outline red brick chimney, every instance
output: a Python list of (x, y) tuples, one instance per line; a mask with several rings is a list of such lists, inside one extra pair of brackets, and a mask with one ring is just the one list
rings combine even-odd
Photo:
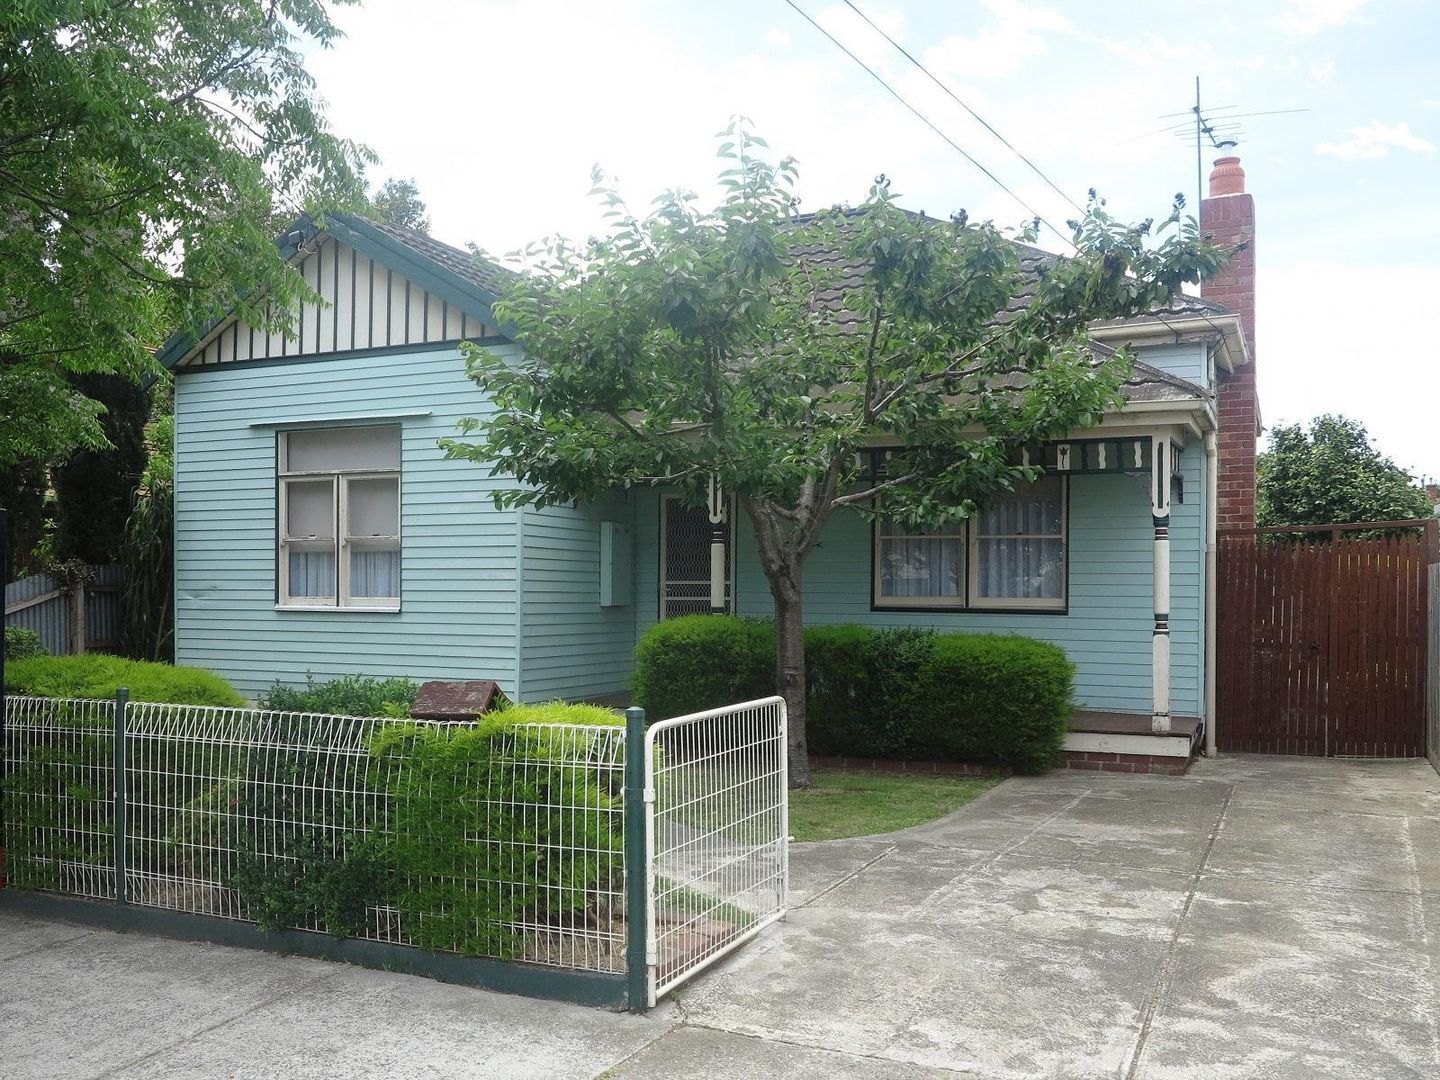
[(1260, 418), (1256, 386), (1255, 279), (1255, 213), (1253, 197), (1245, 192), (1245, 175), (1231, 144), (1221, 143), (1221, 153), (1210, 175), (1210, 194), (1200, 205), (1200, 228), (1219, 246), (1233, 253), (1227, 268), (1200, 286), (1201, 295), (1229, 307), (1240, 316), (1250, 360), (1232, 373), (1219, 373), (1218, 397), (1219, 447), (1218, 503), (1217, 528), (1250, 528), (1255, 526), (1256, 452)]

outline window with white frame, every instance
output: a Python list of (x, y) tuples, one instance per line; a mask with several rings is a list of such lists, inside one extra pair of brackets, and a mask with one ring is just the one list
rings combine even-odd
[(279, 601), (282, 606), (398, 609), (400, 600), (401, 549), (400, 524), (400, 428), (391, 426), (302, 429), (279, 433), (279, 530), (278, 545)]
[(1064, 477), (1050, 475), (992, 498), (971, 521), (935, 530), (911, 529), (881, 520), (875, 526), (874, 606), (881, 608), (940, 608), (1064, 610), (1066, 599), (1066, 505)]

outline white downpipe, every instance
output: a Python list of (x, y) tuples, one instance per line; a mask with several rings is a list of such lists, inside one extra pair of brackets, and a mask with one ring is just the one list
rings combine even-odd
[(1212, 430), (1204, 434), (1204, 446), (1206, 473), (1206, 496), (1205, 511), (1206, 529), (1205, 562), (1205, 755), (1213, 759), (1217, 754), (1216, 708), (1217, 676), (1216, 655), (1217, 623), (1217, 581), (1218, 453), (1216, 432)]

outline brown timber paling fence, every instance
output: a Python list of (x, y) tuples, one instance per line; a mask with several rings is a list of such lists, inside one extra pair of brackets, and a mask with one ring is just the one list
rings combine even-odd
[(37, 573), (7, 584), (5, 588), (5, 625), (33, 630), (51, 655), (62, 655), (90, 651), (111, 651), (118, 647), (122, 579), (120, 566), (95, 566), (87, 568), (93, 575), (92, 581), (70, 587), (50, 573)]
[(1440, 772), (1440, 561), (1435, 561), (1428, 566), (1428, 655), (1427, 664), (1428, 686), (1427, 717), (1427, 755), (1432, 765)]
[(1435, 706), (1431, 587), (1438, 554), (1435, 520), (1367, 523), (1299, 529), (1232, 530), (1218, 536), (1217, 734), (1221, 749), (1285, 754), (1414, 757), (1426, 754), (1427, 711), (1433, 728), (1440, 707)]

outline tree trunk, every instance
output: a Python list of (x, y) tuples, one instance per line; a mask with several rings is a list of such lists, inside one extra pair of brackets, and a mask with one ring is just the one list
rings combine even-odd
[(784, 576), (770, 583), (775, 602), (777, 654), (777, 687), (786, 704), (788, 723), (789, 777), (791, 787), (808, 787), (812, 784), (806, 729), (806, 685), (802, 595), (797, 574), (795, 580)]

